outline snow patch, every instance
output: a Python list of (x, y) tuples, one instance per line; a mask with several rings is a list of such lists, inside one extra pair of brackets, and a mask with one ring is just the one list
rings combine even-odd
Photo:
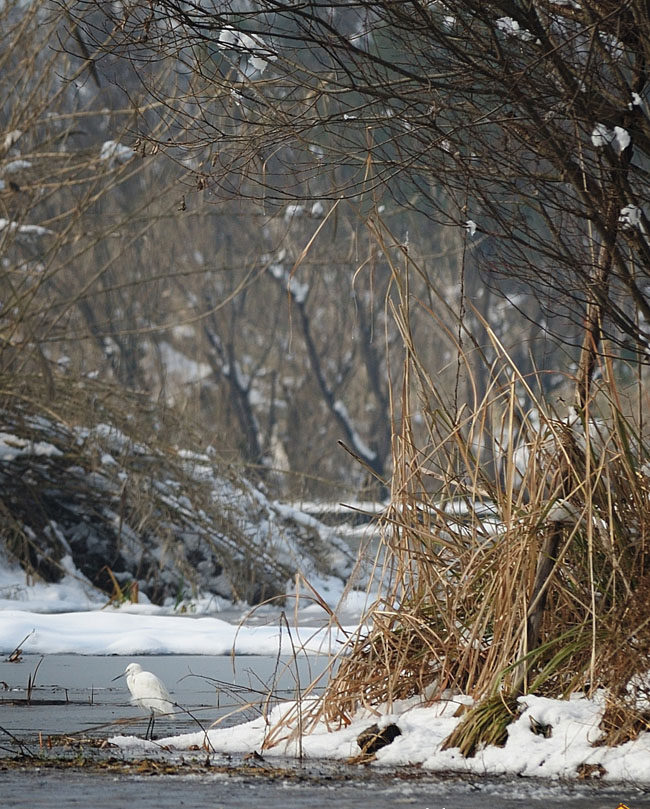
[(21, 171), (32, 167), (32, 163), (29, 161), (21, 159), (16, 159), (6, 164), (3, 168), (3, 174), (13, 174), (17, 173)]
[(523, 41), (530, 41), (534, 39), (534, 35), (526, 29), (523, 29), (517, 21), (510, 17), (505, 16), (496, 20), (497, 29), (509, 36), (515, 37)]
[(237, 51), (247, 58), (247, 65), (253, 73), (257, 72), (261, 75), (278, 56), (272, 51), (262, 37), (258, 35), (241, 32), (230, 26), (226, 26), (219, 34), (217, 44), (223, 48), (230, 48)]
[(135, 153), (134, 148), (121, 144), (114, 140), (108, 140), (103, 143), (100, 151), (100, 155), (99, 159), (108, 163), (112, 167), (116, 165), (120, 165), (126, 163), (134, 157)]
[(633, 204), (628, 204), (621, 209), (619, 217), (619, 222), (625, 230), (638, 227), (643, 231), (644, 229), (642, 223), (642, 210), (637, 206)]
[(61, 456), (62, 452), (51, 443), (40, 441), (32, 441), (4, 432), (0, 432), (0, 462), (10, 462), (21, 456)]
[(595, 147), (600, 148), (611, 145), (619, 156), (630, 144), (631, 138), (627, 130), (619, 126), (609, 129), (604, 123), (596, 123), (592, 132), (591, 137), (592, 142)]
[(21, 225), (17, 222), (4, 218), (0, 218), (0, 234), (5, 231), (16, 234), (17, 241), (25, 243), (32, 242), (36, 239), (48, 235), (53, 235), (53, 231), (42, 226), (36, 225)]

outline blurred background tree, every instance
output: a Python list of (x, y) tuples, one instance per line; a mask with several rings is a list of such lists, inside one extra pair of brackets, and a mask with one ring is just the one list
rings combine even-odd
[[(400, 417), (395, 395), (404, 347), (393, 320), (395, 274), (408, 254), (422, 270), (409, 277), (411, 335), (421, 361), (457, 410), (481, 400), (489, 383), (484, 370), (495, 356), (484, 327), (492, 328), (535, 389), (572, 399), (564, 379), (577, 369), (578, 402), (586, 402), (600, 355), (614, 356), (619, 374), (634, 379), (646, 357), (648, 247), (645, 213), (648, 128), (645, 70), (647, 15), (641, 5), (470, 2), (330, 4), (324, 8), (281, 3), (164, 3), (5, 4), (3, 251), (3, 363), (16, 378), (28, 368), (51, 379), (99, 377), (179, 409), (227, 459), (245, 464), (284, 495), (325, 496), (382, 495), (391, 470), (390, 434)], [(471, 381), (458, 360), (457, 337), (473, 371)]]

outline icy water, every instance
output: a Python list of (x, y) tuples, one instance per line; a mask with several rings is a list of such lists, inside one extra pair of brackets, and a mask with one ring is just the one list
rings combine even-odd
[(145, 734), (148, 720), (139, 707), (131, 705), (125, 678), (113, 679), (122, 673), (129, 662), (137, 662), (160, 677), (166, 685), (173, 700), (187, 711), (156, 720), (156, 735), (161, 736), (199, 730), (220, 718), (223, 725), (240, 723), (259, 716), (260, 706), (267, 705), (269, 690), (277, 701), (295, 698), (297, 687), (305, 687), (326, 665), (326, 657), (301, 657), (297, 662), (262, 656), (155, 656), (107, 657), (68, 655), (24, 655), (21, 663), (0, 662), (0, 725), (31, 748), (51, 735), (109, 736), (118, 734), (135, 735)]
[(630, 809), (650, 806), (649, 802), (623, 790), (594, 791), (529, 784), (509, 784), (449, 782), (439, 779), (404, 782), (394, 778), (375, 775), (372, 779), (343, 782), (317, 778), (296, 782), (271, 783), (234, 776), (198, 776), (114, 777), (77, 773), (0, 772), (0, 793), (3, 806), (30, 809), (49, 809), (54, 806), (102, 809), (121, 809), (137, 802), (138, 809), (177, 809), (182, 806), (197, 809), (359, 809), (399, 809), (404, 806), (425, 809), (543, 809), (547, 807), (575, 807), (579, 809), (616, 809), (623, 798)]
[[(99, 657), (65, 655), (25, 656), (20, 663), (0, 662), (0, 806), (5, 807), (85, 807), (118, 809), (137, 802), (138, 809), (193, 807), (197, 809), (293, 809), (331, 807), (336, 800), (336, 809), (392, 809), (396, 807), (447, 809), (577, 807), (581, 809), (615, 809), (622, 802), (631, 809), (650, 809), (650, 796), (632, 788), (534, 782), (529, 780), (452, 779), (424, 775), (418, 770), (387, 771), (322, 762), (279, 762), (257, 764), (259, 775), (241, 771), (242, 757), (221, 758), (200, 752), (187, 769), (168, 776), (156, 761), (150, 768), (121, 770), (108, 766), (117, 751), (90, 746), (115, 734), (144, 734), (147, 722), (138, 708), (130, 705), (125, 680), (111, 681), (135, 660), (164, 679), (175, 701), (190, 712), (156, 722), (157, 736), (194, 730), (221, 717), (223, 724), (234, 724), (255, 717), (270, 688), (279, 699), (289, 699), (323, 669), (326, 659), (304, 658), (296, 666), (268, 657), (219, 657), (193, 656)], [(60, 755), (63, 748), (74, 767), (50, 766), (52, 755)], [(17, 768), (14, 761), (21, 752), (27, 765)], [(231, 684), (218, 690), (218, 683)]]

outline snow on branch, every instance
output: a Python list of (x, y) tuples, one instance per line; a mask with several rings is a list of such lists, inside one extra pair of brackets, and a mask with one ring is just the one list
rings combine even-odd
[(512, 18), (506, 16), (496, 20), (497, 29), (509, 36), (517, 38), (523, 41), (531, 41), (535, 39), (532, 33), (526, 29), (521, 28), (520, 24)]
[(282, 262), (285, 256), (285, 251), (281, 251), (276, 261), (269, 261), (268, 257), (265, 257), (266, 269), (288, 292), (296, 304), (300, 306), (304, 306), (309, 290), (309, 285), (304, 283), (299, 282), (296, 278), (287, 271)]
[(311, 367), (326, 406), (336, 419), (353, 451), (367, 464), (376, 471), (382, 467), (381, 459), (377, 455), (362, 439), (353, 424), (346, 407), (336, 396), (335, 391), (326, 378), (321, 357), (312, 334), (311, 320), (305, 304), (309, 288), (308, 284), (301, 284), (287, 271), (282, 262), (286, 255), (283, 249), (274, 261), (265, 256), (265, 266), (270, 275), (288, 291), (292, 300), (296, 304), (302, 331)]
[(594, 146), (599, 148), (611, 145), (619, 156), (631, 143), (631, 138), (627, 130), (620, 126), (616, 126), (610, 130), (604, 123), (596, 123), (591, 135), (591, 139)]
[(333, 409), (338, 416), (340, 421), (344, 422), (347, 426), (346, 432), (348, 433), (355, 452), (366, 461), (373, 461), (377, 458), (377, 454), (366, 444), (356, 430), (349, 415), (348, 411), (343, 402), (336, 400), (333, 405)]
[(53, 231), (42, 226), (36, 225), (21, 225), (17, 222), (9, 220), (5, 218), (0, 218), (0, 238), (5, 230), (10, 233), (15, 233), (18, 241), (23, 242), (31, 242), (35, 239), (48, 235), (53, 235)]
[(217, 42), (218, 46), (223, 49), (231, 49), (246, 57), (247, 65), (251, 72), (257, 72), (261, 74), (265, 71), (269, 64), (277, 59), (277, 54), (268, 47), (263, 38), (256, 34), (251, 34), (238, 31), (231, 26), (226, 26), (220, 33)]
[(100, 152), (99, 160), (106, 162), (111, 168), (117, 165), (125, 164), (134, 157), (135, 153), (134, 149), (130, 146), (126, 146), (114, 140), (108, 140), (103, 143)]

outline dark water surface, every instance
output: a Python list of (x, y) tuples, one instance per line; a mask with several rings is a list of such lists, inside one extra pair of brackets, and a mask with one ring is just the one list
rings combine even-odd
[[(578, 809), (615, 809), (622, 802), (632, 809), (650, 809), (650, 795), (627, 785), (608, 786), (538, 782), (527, 779), (446, 778), (428, 775), (414, 769), (392, 772), (337, 763), (310, 762), (302, 766), (293, 761), (280, 763), (273, 757), (273, 768), (287, 766), (287, 772), (273, 777), (243, 775), (235, 769), (243, 757), (212, 757), (211, 767), (194, 764), (193, 774), (147, 775), (101, 770), (97, 765), (111, 756), (126, 757), (122, 751), (92, 749), (88, 740), (101, 740), (117, 734), (144, 734), (147, 721), (138, 708), (130, 705), (125, 680), (111, 681), (130, 662), (137, 661), (164, 680), (174, 700), (189, 711), (155, 723), (158, 736), (197, 730), (199, 722), (207, 727), (220, 716), (225, 724), (236, 724), (255, 717), (271, 688), (279, 699), (289, 699), (325, 668), (326, 658), (310, 657), (288, 667), (271, 657), (223, 657), (191, 656), (101, 657), (66, 655), (24, 656), (21, 663), (0, 662), (0, 807), (34, 808), (65, 807), (161, 809), (187, 807), (198, 809), (321, 809), (390, 809), (404, 807), (447, 809), (574, 807)], [(56, 769), (40, 764), (17, 769), (13, 761), (19, 753), (46, 758), (61, 754), (61, 736), (70, 740), (65, 756), (80, 758), (73, 769)], [(230, 763), (234, 769), (215, 773), (218, 764)], [(217, 692), (216, 680), (232, 685)], [(81, 755), (93, 763), (84, 768)], [(204, 761), (206, 753), (193, 753)]]
[[(254, 718), (267, 707), (269, 691), (276, 697), (270, 704), (295, 697), (297, 688), (303, 688), (322, 672), (327, 664), (326, 657), (306, 656), (294, 661), (266, 656), (155, 656), (107, 657), (72, 655), (24, 655), (21, 663), (0, 662), (0, 726), (31, 747), (50, 735), (77, 734), (90, 736), (135, 735), (145, 734), (148, 719), (138, 707), (131, 705), (125, 677), (113, 682), (113, 678), (122, 673), (129, 662), (137, 662), (163, 680), (173, 700), (185, 709), (170, 717), (156, 719), (156, 736), (169, 735), (198, 730), (221, 718), (222, 725), (237, 724)], [(30, 680), (34, 684), (29, 695)], [(4, 735), (0, 730), (0, 746)]]
[(373, 773), (372, 777), (344, 781), (315, 776), (311, 779), (280, 782), (226, 775), (200, 776), (116, 776), (78, 771), (59, 772), (31, 770), (22, 772), (0, 770), (0, 794), (3, 807), (39, 809), (47, 807), (91, 807), (95, 809), (119, 809), (137, 804), (138, 809), (175, 809), (180, 806), (201, 809), (330, 809), (395, 809), (401, 807), (415, 807), (422, 809), (541, 809), (545, 807), (574, 807), (578, 809), (615, 809), (623, 800), (630, 809), (650, 807), (650, 798), (626, 788), (601, 790), (565, 785), (539, 784), (526, 781), (507, 782), (450, 780), (428, 777), (415, 781), (406, 781)]

